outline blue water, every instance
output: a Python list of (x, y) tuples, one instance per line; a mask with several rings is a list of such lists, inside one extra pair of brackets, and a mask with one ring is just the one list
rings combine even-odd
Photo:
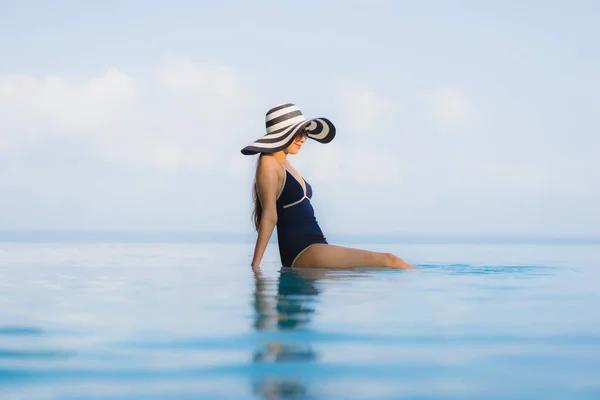
[(397, 399), (600, 399), (600, 245), (424, 245), (365, 245), (357, 247), (393, 252), (423, 268), (408, 271), (368, 268), (345, 271), (308, 270), (303, 272), (280, 271), (276, 246), (270, 244), (260, 273), (255, 275), (249, 267), (253, 244), (167, 243), (0, 243), (0, 399)]

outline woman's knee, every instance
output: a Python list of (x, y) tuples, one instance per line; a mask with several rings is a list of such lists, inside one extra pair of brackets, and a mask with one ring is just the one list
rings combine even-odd
[(388, 267), (393, 266), (396, 262), (397, 258), (394, 254), (390, 253), (382, 253), (383, 258), (383, 262), (384, 266)]
[(383, 253), (384, 261), (385, 266), (390, 267), (395, 267), (406, 264), (405, 261), (398, 257), (392, 253)]

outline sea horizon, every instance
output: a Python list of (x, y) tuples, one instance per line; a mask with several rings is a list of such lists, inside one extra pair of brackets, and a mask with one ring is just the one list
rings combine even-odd
[[(231, 232), (175, 230), (37, 230), (0, 230), (0, 242), (8, 243), (57, 242), (74, 243), (72, 242), (104, 243), (108, 242), (139, 243), (187, 243), (191, 242), (206, 243), (242, 244), (253, 243), (256, 239), (256, 233), (252, 231), (244, 232)], [(355, 244), (360, 243), (383, 244), (512, 244), (536, 245), (595, 245), (600, 244), (600, 236), (588, 235), (496, 234), (418, 234), (400, 233), (396, 234), (352, 233), (330, 233), (325, 235), (331, 243)], [(271, 244), (277, 241), (276, 229), (270, 239)]]

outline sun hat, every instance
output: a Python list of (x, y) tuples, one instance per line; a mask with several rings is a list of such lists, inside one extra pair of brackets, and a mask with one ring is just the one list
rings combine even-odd
[(293, 141), (297, 133), (303, 131), (307, 134), (307, 137), (315, 140), (321, 143), (328, 143), (332, 141), (335, 136), (336, 130), (334, 125), (326, 118), (318, 117), (320, 118), (306, 119), (300, 110), (295, 104), (287, 103), (275, 106), (267, 112), (265, 120), (266, 124), (266, 134), (245, 147), (240, 151), (245, 155), (253, 155), (259, 153), (273, 153), (287, 148)]

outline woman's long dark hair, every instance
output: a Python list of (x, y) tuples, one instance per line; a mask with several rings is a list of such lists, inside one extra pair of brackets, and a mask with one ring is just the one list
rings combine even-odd
[[(259, 199), (257, 186), (256, 179), (256, 172), (253, 184), (253, 207), (252, 218), (255, 229), (258, 232), (262, 215), (262, 206)], [(257, 159), (256, 170), (258, 170), (259, 163), (262, 156), (260, 153)]]

